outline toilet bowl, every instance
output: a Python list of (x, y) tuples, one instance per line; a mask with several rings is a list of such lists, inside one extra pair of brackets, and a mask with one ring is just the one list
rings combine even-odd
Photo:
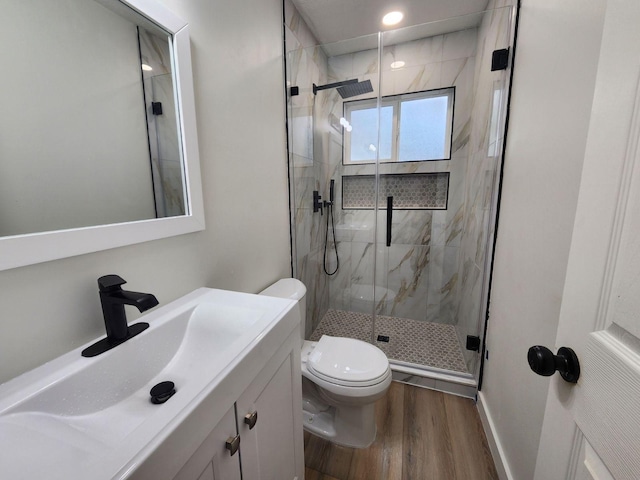
[[(375, 439), (376, 429), (374, 403), (385, 394), (391, 383), (392, 375), (387, 357), (380, 349), (363, 341), (347, 338), (324, 335), (318, 342), (302, 341), (301, 359), (303, 408), (303, 422), (305, 430), (339, 445), (358, 448), (368, 447)], [(282, 279), (265, 290), (260, 294), (297, 300), (300, 311), (302, 326), (301, 331), (304, 332), (306, 286), (296, 279)]]

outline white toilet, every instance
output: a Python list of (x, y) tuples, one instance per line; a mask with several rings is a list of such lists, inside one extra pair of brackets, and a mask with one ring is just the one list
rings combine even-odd
[[(303, 409), (304, 428), (315, 435), (344, 446), (362, 448), (369, 446), (375, 440), (376, 430), (374, 403), (385, 394), (391, 383), (392, 375), (387, 357), (379, 348), (362, 341), (348, 338), (324, 336), (317, 342), (303, 341), (301, 357)], [(259, 294), (297, 300), (300, 311), (302, 337), (304, 337), (306, 310), (305, 298), (306, 288), (303, 283), (295, 279), (281, 279)]]

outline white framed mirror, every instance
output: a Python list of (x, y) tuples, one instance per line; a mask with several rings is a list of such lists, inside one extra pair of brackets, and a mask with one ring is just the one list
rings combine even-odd
[(205, 229), (195, 113), (188, 24), (154, 0), (36, 0), (28, 2), (13, 0), (3, 4), (0, 37), (8, 47), (0, 53), (0, 62), (6, 67), (0, 82), (0, 98), (4, 112), (0, 124), (0, 271), (9, 269), (197, 231)]

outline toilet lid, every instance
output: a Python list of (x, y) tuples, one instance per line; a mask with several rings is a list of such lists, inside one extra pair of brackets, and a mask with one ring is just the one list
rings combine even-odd
[(363, 341), (347, 338), (323, 335), (310, 354), (307, 361), (307, 367), (310, 372), (319, 377), (337, 384), (359, 386), (366, 386), (378, 383), (388, 374), (389, 364), (387, 357), (380, 349)]

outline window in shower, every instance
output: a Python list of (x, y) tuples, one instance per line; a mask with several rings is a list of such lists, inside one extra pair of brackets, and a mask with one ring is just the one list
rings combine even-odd
[(378, 120), (377, 99), (358, 100), (344, 103), (344, 141), (343, 164), (374, 163), (378, 155), (380, 162), (408, 162), (450, 159), (455, 87), (435, 90), (383, 97), (381, 102), (379, 133), (380, 137), (378, 142)]

